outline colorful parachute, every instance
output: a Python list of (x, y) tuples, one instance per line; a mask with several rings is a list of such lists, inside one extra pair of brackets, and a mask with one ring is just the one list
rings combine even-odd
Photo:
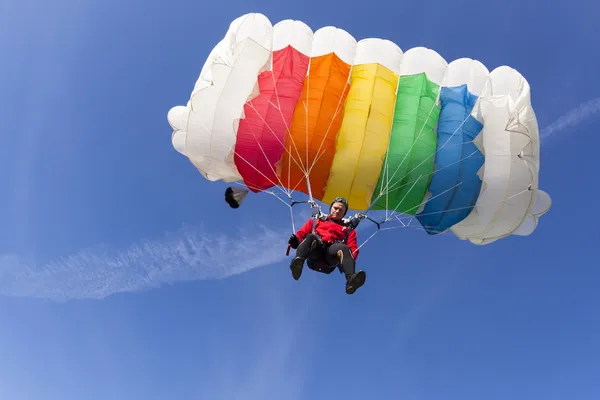
[[(394, 43), (381, 39), (365, 39), (357, 42), (347, 31), (333, 27), (325, 27), (314, 32), (301, 21), (286, 20), (274, 25), (262, 14), (247, 14), (233, 21), (226, 35), (214, 48), (203, 67), (187, 105), (174, 107), (169, 112), (173, 146), (188, 158), (209, 181), (242, 182), (250, 191), (259, 192), (278, 186), (290, 193), (295, 190), (327, 203), (337, 196), (345, 196), (355, 210), (388, 210), (415, 217), (429, 234), (436, 234), (451, 229), (458, 237), (479, 244), (486, 244), (511, 234), (528, 235), (536, 229), (538, 218), (550, 208), (551, 198), (538, 188), (539, 154), (538, 125), (530, 102), (530, 88), (524, 77), (514, 69), (504, 66), (490, 72), (481, 62), (465, 58), (448, 63), (435, 51), (418, 46), (404, 52)], [(239, 206), (247, 191), (229, 188), (225, 199), (234, 208)]]

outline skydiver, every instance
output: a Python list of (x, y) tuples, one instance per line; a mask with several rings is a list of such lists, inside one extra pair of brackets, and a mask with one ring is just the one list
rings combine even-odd
[(365, 283), (366, 275), (364, 271), (355, 272), (355, 265), (358, 254), (357, 237), (355, 229), (358, 225), (360, 218), (360, 214), (345, 220), (344, 217), (348, 210), (348, 201), (342, 197), (337, 197), (331, 203), (329, 215), (322, 214), (316, 219), (315, 234), (312, 233), (313, 223), (312, 217), (296, 233), (291, 235), (288, 243), (292, 248), (297, 249), (295, 258), (290, 262), (290, 268), (294, 279), (298, 280), (302, 273), (304, 262), (307, 261), (308, 267), (316, 271), (329, 274), (337, 268), (346, 275), (346, 294), (352, 294)]

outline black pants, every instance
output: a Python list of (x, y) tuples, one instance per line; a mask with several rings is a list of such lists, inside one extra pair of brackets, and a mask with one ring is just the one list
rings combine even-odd
[(342, 243), (326, 244), (321, 241), (315, 234), (308, 234), (304, 240), (299, 244), (295, 256), (310, 260), (317, 265), (324, 262), (330, 269), (320, 272), (330, 273), (334, 270), (336, 266), (340, 261), (337, 255), (338, 251), (342, 250), (341, 270), (347, 275), (354, 274), (355, 270), (355, 261), (351, 253), (351, 249), (347, 245)]

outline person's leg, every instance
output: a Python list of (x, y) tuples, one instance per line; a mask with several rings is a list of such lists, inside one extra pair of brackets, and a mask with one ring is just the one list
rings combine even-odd
[(343, 272), (347, 276), (351, 275), (355, 273), (355, 261), (351, 254), (350, 248), (346, 245), (342, 243), (335, 243), (327, 248), (327, 258), (330, 263), (339, 263)]
[(357, 289), (363, 285), (366, 279), (366, 273), (363, 271), (355, 272), (355, 261), (352, 256), (351, 249), (346, 245), (342, 243), (337, 243), (328, 247), (327, 252), (327, 258), (330, 259), (337, 258), (346, 277), (346, 292), (349, 294), (353, 294)]
[(319, 244), (319, 238), (315, 235), (311, 233), (307, 235), (303, 241), (301, 242), (296, 250), (296, 257), (306, 259), (310, 257), (314, 253), (317, 248)]
[(297, 249), (295, 258), (291, 261), (290, 266), (292, 273), (293, 279), (298, 280), (301, 276), (305, 260), (310, 257), (312, 258), (316, 256), (320, 249), (320, 240), (316, 235), (312, 234), (308, 234), (305, 238), (299, 245)]

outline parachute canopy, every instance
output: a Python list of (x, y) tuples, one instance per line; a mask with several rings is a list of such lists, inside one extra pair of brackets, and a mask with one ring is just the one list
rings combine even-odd
[(207, 180), (244, 183), (248, 190), (227, 190), (226, 201), (236, 209), (249, 191), (257, 193), (279, 186), (287, 193), (299, 191), (327, 204), (338, 195), (347, 198), (352, 209), (387, 210), (415, 217), (429, 234), (435, 234), (451, 230), (460, 238), (479, 244), (489, 243), (512, 234), (529, 235), (536, 229), (538, 218), (550, 208), (551, 196), (538, 189), (539, 157), (539, 135), (527, 80), (515, 69), (503, 65), (490, 72), (481, 62), (464, 57), (449, 63), (433, 50), (419, 47), (404, 51), (392, 41), (373, 38), (358, 41), (344, 30), (329, 26), (313, 31), (301, 21), (285, 20), (274, 25), (262, 14), (252, 13), (233, 20), (225, 36), (212, 50), (201, 71), (187, 105), (172, 108), (168, 114), (174, 148), (187, 157)]

